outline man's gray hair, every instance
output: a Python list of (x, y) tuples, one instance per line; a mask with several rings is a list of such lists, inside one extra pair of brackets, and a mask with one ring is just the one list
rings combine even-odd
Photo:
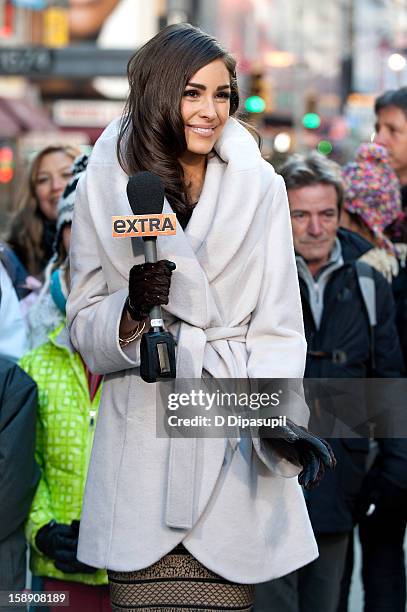
[(306, 155), (296, 154), (289, 157), (279, 171), (285, 182), (287, 190), (300, 188), (319, 184), (330, 185), (336, 189), (338, 209), (340, 211), (343, 203), (344, 195), (344, 187), (341, 172), (341, 167), (335, 162), (329, 159), (325, 156), (314, 151)]

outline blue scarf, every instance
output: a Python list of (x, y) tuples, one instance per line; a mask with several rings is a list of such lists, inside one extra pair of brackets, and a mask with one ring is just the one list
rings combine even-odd
[(65, 285), (61, 279), (61, 274), (63, 271), (59, 268), (52, 272), (50, 280), (50, 292), (53, 299), (57, 307), (62, 313), (64, 316), (66, 313), (66, 304), (67, 298), (66, 291), (64, 291)]

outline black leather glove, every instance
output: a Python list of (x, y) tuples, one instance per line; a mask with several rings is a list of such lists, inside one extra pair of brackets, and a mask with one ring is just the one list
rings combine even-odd
[(332, 450), (327, 442), (320, 438), (311, 434), (304, 428), (297, 425), (288, 419), (286, 419), (286, 425), (273, 428), (262, 426), (259, 431), (259, 435), (266, 442), (282, 457), (288, 461), (298, 466), (303, 468), (298, 477), (298, 481), (305, 489), (309, 489), (319, 484), (325, 472), (325, 468), (331, 469), (335, 467), (336, 461)]
[(53, 560), (56, 568), (63, 572), (68, 574), (75, 573), (83, 573), (90, 574), (96, 572), (97, 568), (92, 567), (81, 562), (76, 558), (79, 532), (79, 521), (73, 521), (71, 525), (62, 524), (52, 521), (40, 529), (37, 534), (35, 540), (37, 548), (48, 557)]
[(405, 514), (407, 510), (407, 490), (400, 487), (394, 484), (382, 474), (379, 467), (373, 467), (368, 473), (364, 480), (359, 498), (358, 509), (358, 513), (359, 517), (364, 517), (369, 511), (369, 516), (373, 514), (376, 510), (381, 510), (401, 514)]
[(170, 286), (172, 273), (176, 268), (175, 263), (167, 260), (161, 260), (155, 263), (146, 263), (133, 266), (130, 271), (129, 278), (129, 295), (126, 306), (133, 320), (138, 321), (148, 317), (149, 313), (153, 306), (168, 304)]

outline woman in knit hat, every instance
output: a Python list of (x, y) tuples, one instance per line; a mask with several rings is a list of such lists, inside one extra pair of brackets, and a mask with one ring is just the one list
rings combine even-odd
[(395, 243), (390, 240), (390, 227), (394, 236), (394, 226), (404, 220), (401, 204), (399, 181), (389, 162), (387, 150), (383, 147), (374, 143), (360, 145), (357, 151), (355, 161), (348, 163), (343, 170), (344, 188), (344, 204), (341, 216), (341, 225), (363, 236), (372, 246), (360, 258), (383, 274), (392, 285), (394, 298), (396, 303), (396, 322), (405, 363), (407, 364), (407, 269), (406, 265), (407, 245), (403, 243)]
[(76, 187), (80, 178), (86, 169), (88, 159), (88, 155), (81, 155), (75, 160), (71, 170), (73, 176), (67, 185), (57, 205), (57, 217), (56, 232), (53, 249), (53, 254), (44, 272), (45, 280), (38, 298), (28, 312), (27, 318), (29, 331), (29, 348), (35, 348), (48, 340), (48, 334), (65, 320), (65, 305), (68, 294), (69, 282), (69, 260), (68, 255)]
[(399, 262), (404, 267), (407, 251), (407, 247), (403, 244), (392, 244), (388, 234), (388, 228), (405, 217), (401, 207), (400, 185), (397, 177), (389, 162), (387, 150), (378, 144), (366, 143), (360, 146), (357, 151), (355, 161), (348, 163), (343, 170), (343, 175), (345, 190), (344, 204), (341, 216), (341, 226), (361, 235), (375, 247), (362, 258), (379, 271), (391, 281), (399, 273)]

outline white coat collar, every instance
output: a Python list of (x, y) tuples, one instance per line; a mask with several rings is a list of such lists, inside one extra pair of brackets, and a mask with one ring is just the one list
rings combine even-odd
[(229, 164), (232, 164), (234, 169), (238, 171), (243, 171), (254, 167), (259, 164), (259, 160), (261, 160), (261, 153), (254, 139), (245, 127), (231, 116), (228, 120), (222, 133), (214, 148), (216, 152), (223, 161)]
[[(217, 277), (238, 252), (247, 231), (252, 222), (261, 198), (261, 179), (263, 162), (260, 152), (254, 139), (245, 128), (234, 119), (230, 117), (219, 140), (215, 146), (216, 156), (211, 157), (208, 162), (202, 193), (185, 232), (178, 230), (181, 240), (187, 236), (189, 244), (200, 265), (205, 270), (209, 283)], [(170, 210), (168, 202), (165, 209)]]

